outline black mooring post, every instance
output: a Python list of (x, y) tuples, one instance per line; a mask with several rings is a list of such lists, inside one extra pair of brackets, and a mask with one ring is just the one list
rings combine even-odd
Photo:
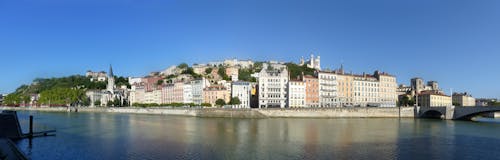
[(33, 117), (34, 116), (30, 115), (29, 122), (29, 134), (30, 138), (33, 137)]

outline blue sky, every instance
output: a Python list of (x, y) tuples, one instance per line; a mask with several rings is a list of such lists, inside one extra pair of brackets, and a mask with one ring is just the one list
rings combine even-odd
[(410, 78), (418, 76), (428, 80), (437, 80), (445, 91), (467, 91), (478, 97), (500, 97), (500, 67), (496, 64), (500, 59), (500, 1), (496, 0), (350, 0), (341, 1), (251, 0), (246, 1), (190, 0), (171, 1), (167, 0), (4, 0), (0, 2), (0, 66), (4, 73), (0, 81), (0, 93), (11, 92), (20, 85), (30, 83), (35, 77), (55, 77), (83, 73), (87, 70), (106, 70), (111, 63), (116, 74), (126, 76), (141, 76), (181, 62), (194, 63), (235, 57), (242, 59), (294, 61), (313, 52), (322, 56), (322, 68), (337, 68), (342, 62), (346, 69), (358, 73), (382, 70), (396, 75), (400, 83), (408, 84)]

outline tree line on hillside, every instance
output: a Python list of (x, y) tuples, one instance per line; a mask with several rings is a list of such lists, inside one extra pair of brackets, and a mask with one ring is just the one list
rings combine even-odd
[[(26, 104), (30, 102), (33, 95), (40, 95), (38, 103), (48, 105), (70, 105), (74, 104), (89, 105), (89, 101), (85, 94), (86, 90), (99, 90), (106, 89), (107, 83), (106, 81), (102, 82), (98, 81), (91, 81), (89, 77), (84, 76), (80, 75), (74, 75), (70, 76), (57, 78), (37, 78), (29, 85), (22, 85), (16, 89), (13, 93), (7, 95), (4, 99), (3, 105), (17, 106), (22, 104)], [(130, 88), (130, 85), (127, 78), (123, 77), (115, 77), (115, 84), (118, 86), (125, 85)]]

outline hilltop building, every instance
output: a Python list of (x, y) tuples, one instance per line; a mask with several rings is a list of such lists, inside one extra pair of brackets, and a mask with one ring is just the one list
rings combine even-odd
[(94, 72), (90, 70), (88, 70), (85, 75), (87, 77), (89, 77), (91, 82), (96, 81), (102, 82), (106, 81), (107, 75), (107, 73), (103, 71), (98, 72)]
[(300, 60), (300, 64), (301, 66), (306, 65), (307, 65), (308, 68), (312, 68), (317, 70), (321, 70), (320, 56), (317, 56), (316, 59), (312, 53), (309, 60), (305, 61), (303, 57)]

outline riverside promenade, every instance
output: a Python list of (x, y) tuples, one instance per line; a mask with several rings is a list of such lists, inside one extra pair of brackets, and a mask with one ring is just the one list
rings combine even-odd
[[(236, 109), (214, 108), (194, 108), (172, 107), (156, 107), (152, 108), (130, 107), (99, 107), (95, 108), (85, 107), (79, 107), (77, 112), (91, 112), (114, 113), (146, 114), (167, 115), (202, 117), (218, 117), (241, 118), (400, 118), (414, 118), (415, 115), (413, 107), (404, 107), (400, 108), (396, 107), (388, 108), (366, 107), (344, 108), (293, 108), (279, 109), (281, 108), (273, 109)], [(0, 107), (0, 110), (35, 111), (58, 112), (68, 112), (68, 107), (52, 107), (48, 108), (32, 107)], [(74, 112), (74, 108), (71, 110)]]

